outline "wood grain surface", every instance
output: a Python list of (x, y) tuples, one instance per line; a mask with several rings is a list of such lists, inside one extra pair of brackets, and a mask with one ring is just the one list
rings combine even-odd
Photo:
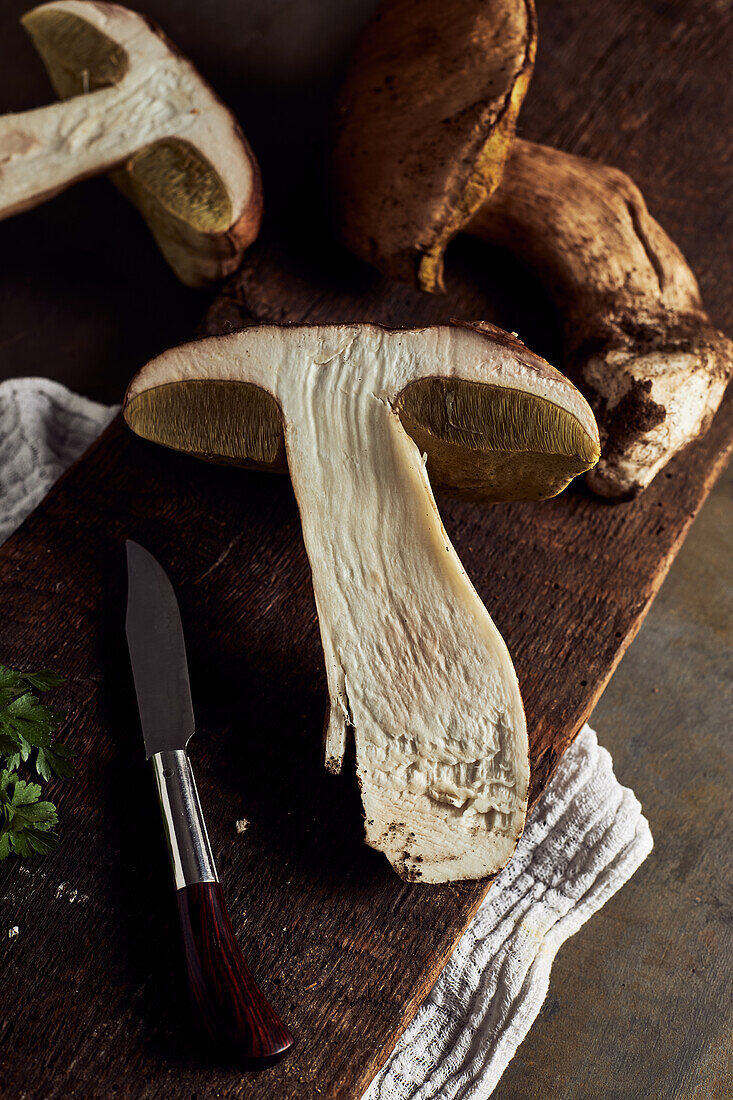
[[(217, 1096), (275, 1100), (358, 1099), (433, 981), (486, 890), (485, 884), (429, 888), (402, 883), (381, 856), (362, 846), (359, 796), (352, 782), (327, 776), (321, 765), (321, 730), (326, 691), (315, 610), (295, 502), (286, 479), (211, 467), (143, 443), (115, 423), (0, 552), (0, 660), (20, 667), (51, 666), (70, 677), (55, 699), (70, 710), (67, 740), (78, 750), (78, 778), (55, 791), (63, 827), (63, 846), (51, 859), (0, 866), (3, 915), (20, 930), (5, 955), (0, 1047), (3, 1093), (41, 1100), (122, 1096), (143, 1100)], [(584, 720), (637, 627), (733, 441), (733, 400), (730, 395), (707, 436), (676, 459), (639, 501), (613, 506), (594, 499), (580, 485), (553, 502), (482, 507), (440, 499), (441, 513), (458, 553), (514, 655), (527, 709), (535, 796)], [(726, 207), (724, 51), (731, 20), (724, 4), (561, 3), (540, 5), (540, 51), (535, 82), (523, 115), (525, 136), (610, 160), (634, 174), (656, 216), (688, 252), (715, 320), (725, 323), (731, 259), (725, 252)], [(268, 997), (297, 1035), (293, 1057), (255, 1077), (203, 1050), (189, 1028), (177, 941), (175, 909), (154, 793), (145, 766), (124, 642), (124, 540), (129, 536), (151, 549), (168, 571), (180, 597), (200, 733), (193, 743), (194, 764), (235, 932)], [(207, 319), (206, 331), (224, 330), (250, 319), (374, 319), (393, 325), (480, 316), (516, 330), (531, 347), (558, 361), (557, 326), (544, 294), (507, 257), (461, 241), (450, 252), (447, 297), (434, 300), (385, 282), (329, 244), (315, 214), (307, 220), (296, 210), (289, 222), (282, 214)], [(238, 835), (234, 821), (245, 816), (252, 824)]]

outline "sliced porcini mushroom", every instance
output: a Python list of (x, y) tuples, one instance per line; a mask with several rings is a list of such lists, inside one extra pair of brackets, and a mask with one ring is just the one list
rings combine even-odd
[(236, 121), (192, 66), (149, 20), (118, 5), (88, 0), (56, 0), (27, 12), (22, 21), (46, 65), (53, 87), (64, 101), (0, 118), (0, 219), (30, 209), (81, 179), (106, 172), (140, 210), (168, 262), (182, 281), (195, 287), (221, 278), (237, 268), (244, 249), (255, 239), (261, 222), (262, 200), (258, 165)]
[(337, 228), (347, 247), (391, 276), (432, 291), (442, 288), (443, 254), (448, 243), (498, 185), (535, 60), (536, 20), (532, 0), (385, 0), (363, 33), (339, 101), (334, 159), (334, 201)]
[[(566, 351), (565, 369), (591, 402), (600, 427), (604, 454), (587, 479), (598, 495), (623, 499), (636, 495), (681, 448), (704, 432), (720, 403), (733, 365), (732, 343), (712, 326), (703, 308), (696, 280), (678, 249), (650, 215), (638, 189), (623, 172), (514, 138), (516, 117), (531, 74), (537, 28), (530, 0), (476, 0), (457, 5), (386, 0), (357, 48), (341, 99), (334, 163), (340, 236), (354, 252), (389, 274), (432, 292), (442, 288), (443, 252), (458, 229), (515, 251), (547, 281), (562, 314)], [(488, 86), (505, 92), (505, 108), (485, 130), (474, 125), (477, 109), (486, 103)]]
[(603, 450), (601, 461), (588, 475), (589, 484), (600, 496), (627, 497), (637, 494), (678, 451), (705, 431), (722, 399), (733, 365), (733, 343), (713, 327), (703, 308), (697, 282), (679, 249), (650, 215), (640, 191), (624, 172), (517, 138), (496, 195), (476, 212), (466, 231), (512, 250), (545, 281), (555, 298), (564, 326), (567, 370), (590, 401), (600, 425)]
[(480, 878), (495, 873), (507, 862), (521, 833), (526, 812), (529, 771), (525, 719), (517, 679), (508, 650), (461, 565), (439, 518), (421, 450), (444, 483), (492, 500), (553, 495), (598, 459), (598, 437), (592, 413), (583, 398), (564, 377), (508, 335), (480, 324), (391, 331), (367, 323), (323, 326), (259, 326), (171, 349), (144, 366), (128, 388), (124, 412), (128, 425), (143, 438), (215, 461), (282, 470), (285, 455), (299, 507), (313, 577), (330, 697), (325, 746), (327, 768), (340, 771), (349, 738), (353, 738), (369, 845), (383, 852), (404, 878), (429, 882)]

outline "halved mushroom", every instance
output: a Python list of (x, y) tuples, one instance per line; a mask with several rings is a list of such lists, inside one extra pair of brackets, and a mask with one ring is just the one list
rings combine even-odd
[(366, 841), (386, 855), (403, 878), (430, 882), (480, 878), (495, 873), (507, 862), (521, 833), (526, 811), (529, 770), (525, 719), (516, 675), (507, 649), (459, 561), (438, 515), (421, 449), (441, 482), (488, 500), (551, 497), (599, 458), (597, 428), (587, 403), (564, 377), (508, 335), (483, 324), (395, 331), (365, 324), (324, 326), (260, 326), (171, 349), (144, 366), (129, 387), (123, 414), (131, 428), (144, 438), (214, 461), (282, 470), (285, 455), (299, 506), (313, 580), (331, 700), (325, 741), (326, 767), (338, 773), (351, 736), (366, 818)]
[(27, 13), (22, 21), (44, 61), (55, 90), (65, 101), (0, 118), (0, 219), (30, 209), (83, 178), (109, 171), (118, 188), (139, 208), (167, 261), (182, 281), (195, 287), (222, 278), (237, 268), (244, 250), (257, 236), (263, 209), (258, 165), (235, 119), (192, 66), (148, 19), (114, 4), (84, 0), (55, 0)]
[(442, 289), (443, 254), (448, 243), (499, 184), (515, 127), (517, 115), (528, 86), (535, 58), (536, 18), (531, 0), (383, 0), (362, 36), (338, 103), (333, 198), (337, 231), (350, 249), (393, 277), (432, 291)]
[[(454, 11), (454, 6), (401, 0), (386, 0), (358, 45), (341, 100), (334, 160), (340, 236), (353, 251), (386, 272), (431, 292), (442, 288), (443, 253), (459, 229), (516, 252), (547, 281), (561, 312), (566, 346), (565, 370), (588, 398), (601, 426), (602, 460), (589, 476), (590, 487), (605, 497), (628, 498), (644, 488), (676, 452), (705, 431), (722, 398), (733, 364), (733, 345), (708, 321), (694, 276), (680, 252), (649, 213), (637, 186), (622, 172), (518, 139), (512, 144), (515, 120), (529, 80), (537, 30), (531, 0), (467, 0)], [(505, 93), (504, 107), (487, 130), (475, 123), (489, 86)]]

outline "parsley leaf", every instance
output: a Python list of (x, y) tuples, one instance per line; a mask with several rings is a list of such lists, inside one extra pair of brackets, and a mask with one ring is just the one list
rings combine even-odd
[(17, 689), (23, 689), (22, 674), (16, 671), (10, 669), (0, 664), (0, 691), (9, 691), (13, 692)]
[(45, 692), (63, 683), (64, 678), (49, 670), (32, 673), (22, 673), (0, 665), (0, 861), (12, 853), (21, 856), (49, 853), (58, 845), (58, 835), (53, 831), (58, 821), (56, 809), (52, 802), (41, 800), (41, 784), (22, 779), (17, 770), (30, 761), (40, 778), (47, 780), (53, 777), (68, 778), (73, 775), (73, 750), (53, 741), (53, 734), (65, 717), (63, 713), (40, 703), (33, 691)]
[(39, 691), (44, 692), (52, 688), (59, 686), (65, 682), (65, 677), (59, 675), (49, 670), (43, 670), (39, 672), (31, 674), (24, 674), (24, 679)]
[(27, 693), (15, 699), (0, 712), (0, 730), (9, 736), (16, 736), (19, 748), (23, 739), (33, 747), (47, 747), (51, 742), (51, 733), (59, 724), (61, 716), (40, 704), (34, 695)]
[(48, 780), (54, 775), (60, 778), (71, 778), (74, 773), (74, 765), (70, 762), (75, 755), (74, 751), (65, 746), (57, 744), (44, 748), (40, 748), (37, 753), (36, 762), (36, 770), (42, 778)]
[(24, 782), (16, 774), (4, 769), (0, 772), (0, 860), (12, 852), (22, 856), (48, 853), (58, 844), (58, 837), (51, 831), (58, 821), (55, 805), (46, 801), (40, 801), (41, 784)]

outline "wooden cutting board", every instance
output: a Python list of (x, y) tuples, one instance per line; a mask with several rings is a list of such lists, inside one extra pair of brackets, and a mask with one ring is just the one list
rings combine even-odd
[[(326, 691), (314, 603), (296, 508), (288, 480), (213, 467), (143, 444), (116, 422), (0, 551), (0, 661), (20, 668), (53, 667), (69, 677), (55, 698), (70, 711), (66, 738), (78, 751), (78, 777), (54, 790), (62, 823), (62, 846), (51, 859), (0, 864), (1, 931), (16, 924), (20, 932), (3, 950), (0, 1056), (3, 1095), (42, 1099), (245, 1097), (255, 1100), (357, 1100), (429, 989), (488, 888), (486, 884), (437, 887), (404, 884), (362, 841), (360, 804), (354, 781), (327, 776), (321, 765), (321, 732)], [(514, 655), (526, 705), (532, 750), (533, 798), (539, 795), (636, 631), (681, 542), (733, 444), (733, 396), (729, 396), (707, 436), (678, 457), (638, 501), (612, 506), (576, 487), (553, 502), (482, 507), (440, 499), (441, 513), (458, 553)], [(720, 319), (726, 303), (715, 202), (725, 194), (724, 141), (709, 59), (718, 19), (713, 6), (696, 2), (697, 21), (684, 22), (685, 5), (617, 4), (602, 10), (589, 3), (541, 6), (541, 52), (533, 91), (522, 117), (525, 136), (600, 156), (633, 171), (705, 278), (708, 303)], [(268, 994), (297, 1034), (299, 1047), (283, 1064), (255, 1077), (205, 1051), (190, 1030), (179, 966), (175, 914), (157, 807), (145, 764), (124, 640), (124, 540), (130, 536), (149, 548), (166, 567), (180, 596), (199, 729), (191, 751), (235, 929)], [(480, 316), (518, 331), (529, 345), (558, 362), (557, 331), (549, 305), (535, 284), (505, 257), (466, 241), (452, 249), (448, 298), (429, 298), (387, 283), (329, 244), (311, 211), (267, 234), (207, 317), (205, 331), (224, 331), (250, 320), (377, 320), (392, 326)], [(684, 142), (691, 120), (697, 128), (694, 144)], [(664, 83), (676, 70), (686, 74), (685, 82)], [(234, 827), (242, 816), (251, 822), (243, 836)]]
[[(78, 778), (57, 790), (64, 842), (53, 858), (0, 867), (4, 919), (21, 930), (5, 960), (4, 989), (15, 991), (2, 1036), (5, 1094), (48, 1098), (125, 1096), (141, 1098), (216, 1095), (291, 1100), (321, 1096), (357, 1099), (425, 995), (487, 890), (486, 884), (432, 887), (403, 884), (382, 857), (362, 845), (359, 796), (352, 781), (327, 776), (320, 761), (325, 685), (314, 604), (295, 502), (287, 479), (212, 467), (140, 442), (117, 421), (0, 551), (0, 652), (5, 663), (22, 668), (51, 666), (70, 678), (58, 695), (69, 710), (68, 739), (78, 751)], [(440, 500), (441, 512), (456, 548), (514, 655), (527, 709), (535, 798), (590, 710), (639, 624), (733, 439), (733, 400), (728, 400), (706, 438), (679, 457), (638, 501), (611, 507), (577, 488), (552, 502), (482, 507)], [(157, 808), (143, 755), (124, 643), (124, 540), (131, 536), (150, 549), (167, 568), (180, 597), (199, 727), (191, 752), (236, 931), (266, 990), (300, 1039), (293, 1057), (264, 1074), (250, 1077), (214, 1057), (206, 1058), (189, 1031), (178, 965), (174, 912)], [(234, 821), (247, 816), (251, 828), (238, 836)]]

